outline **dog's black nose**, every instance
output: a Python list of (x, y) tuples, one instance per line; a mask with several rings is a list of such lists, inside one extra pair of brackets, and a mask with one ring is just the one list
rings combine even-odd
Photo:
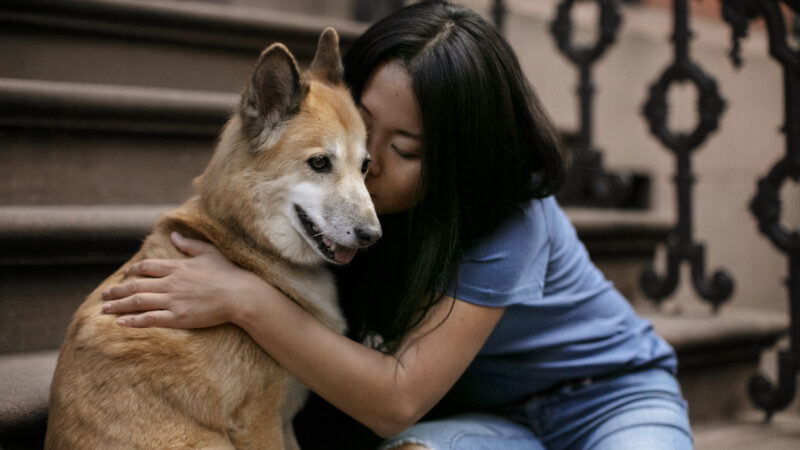
[(353, 229), (355, 233), (360, 245), (365, 246), (371, 245), (378, 240), (381, 236), (381, 232), (380, 228), (374, 227), (357, 227)]

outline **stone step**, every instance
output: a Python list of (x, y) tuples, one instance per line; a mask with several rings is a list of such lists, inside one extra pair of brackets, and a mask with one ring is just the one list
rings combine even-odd
[(754, 409), (746, 392), (750, 378), (762, 371), (762, 357), (766, 351), (773, 350), (779, 339), (787, 333), (789, 326), (789, 316), (784, 313), (725, 304), (716, 315), (709, 308), (699, 304), (699, 300), (684, 301), (681, 314), (670, 314), (660, 313), (647, 306), (639, 306), (636, 311), (643, 317), (651, 321), (656, 331), (673, 346), (679, 357), (678, 377), (685, 397), (690, 400), (690, 417), (694, 423), (732, 420), (740, 413)]
[(233, 93), (89, 84), (52, 81), (9, 79), (0, 79), (0, 137), (4, 145), (0, 157), (0, 204), (13, 205), (179, 203), (192, 194), (191, 179), (201, 173), (212, 152), (217, 134), (238, 103), (238, 95)]
[(277, 11), (247, 6), (193, 1), (120, 0), (7, 0), (0, 3), (0, 48), (4, 49), (0, 63), (0, 77), (57, 80), (87, 83), (114, 84), (238, 92), (262, 49), (276, 41), (283, 42), (301, 62), (308, 62), (313, 55), (320, 32), (330, 25), (339, 32), (342, 47), (346, 48), (367, 26), (353, 21)]
[(762, 414), (752, 412), (739, 415), (729, 420), (706, 423), (700, 424), (693, 429), (696, 450), (796, 450), (800, 445), (800, 416), (796, 413), (779, 413), (768, 423), (764, 422)]
[(70, 319), (87, 294), (138, 250), (142, 240), (149, 232), (158, 214), (171, 207), (163, 205), (131, 205), (127, 206), (0, 206), (0, 315), (0, 353), (25, 352), (55, 349), (59, 347)]
[(57, 360), (57, 351), (5, 355), (0, 355), (0, 396), (3, 400), (0, 404), (0, 449), (25, 449), (42, 448), (46, 425), (49, 394), (49, 388)]

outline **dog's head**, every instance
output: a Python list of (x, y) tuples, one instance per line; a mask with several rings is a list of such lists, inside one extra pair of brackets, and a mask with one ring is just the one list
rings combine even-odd
[(381, 229), (364, 181), (369, 156), (366, 150), (366, 129), (343, 81), (343, 72), (336, 31), (329, 28), (322, 33), (315, 56), (308, 71), (301, 73), (294, 57), (282, 44), (271, 45), (261, 55), (242, 96), (239, 109), (224, 128), (213, 157), (204, 173), (194, 182), (209, 212), (224, 223), (240, 230), (260, 246), (274, 249), (284, 257), (298, 264), (311, 265), (326, 261), (340, 264), (349, 262), (358, 249), (373, 244), (381, 235)]

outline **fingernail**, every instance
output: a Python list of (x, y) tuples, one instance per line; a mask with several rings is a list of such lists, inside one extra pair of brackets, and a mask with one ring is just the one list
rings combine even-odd
[(173, 240), (174, 239), (183, 239), (183, 236), (179, 233), (176, 231), (171, 232)]
[(103, 298), (106, 299), (110, 296), (110, 290), (108, 289), (104, 290), (103, 290), (101, 295), (102, 295)]
[(111, 304), (109, 303), (104, 303), (102, 306), (102, 311), (105, 312), (109, 312), (111, 309)]
[(124, 318), (120, 318), (116, 320), (116, 324), (124, 326), (125, 324), (126, 326), (126, 320)]

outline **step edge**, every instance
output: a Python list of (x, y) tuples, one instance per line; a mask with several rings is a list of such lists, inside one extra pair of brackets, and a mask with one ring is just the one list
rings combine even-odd
[(139, 247), (142, 241), (149, 233), (158, 216), (177, 205), (144, 205), (122, 206), (0, 206), (0, 267), (21, 267), (71, 264), (75, 265), (98, 264), (118, 265), (129, 258)]
[(217, 135), (221, 126), (235, 110), (239, 100), (237, 94), (208, 91), (80, 83), (59, 81), (0, 78), (0, 127), (80, 129), (138, 132), (167, 132), (196, 135)]
[(337, 18), (328, 18), (240, 5), (217, 5), (205, 2), (188, 1), (174, 2), (139, 0), (8, 0), (0, 4), (0, 22), (21, 24), (143, 39), (246, 50), (259, 50), (269, 44), (259, 35), (281, 33), (287, 36), (317, 36), (327, 25), (336, 28), (344, 45), (351, 42), (365, 30), (368, 24)]
[(12, 431), (18, 428), (41, 420), (46, 414), (48, 406), (50, 381), (56, 365), (58, 350), (49, 350), (32, 352), (0, 354), (0, 398), (4, 398), (0, 405), (0, 434)]
[(639, 315), (650, 322), (658, 334), (666, 340), (679, 352), (689, 352), (709, 350), (746, 343), (768, 346), (773, 344), (788, 331), (790, 323), (788, 313), (729, 305), (722, 308), (719, 314), (715, 315), (692, 312), (679, 315), (660, 314), (649, 311), (639, 311)]

